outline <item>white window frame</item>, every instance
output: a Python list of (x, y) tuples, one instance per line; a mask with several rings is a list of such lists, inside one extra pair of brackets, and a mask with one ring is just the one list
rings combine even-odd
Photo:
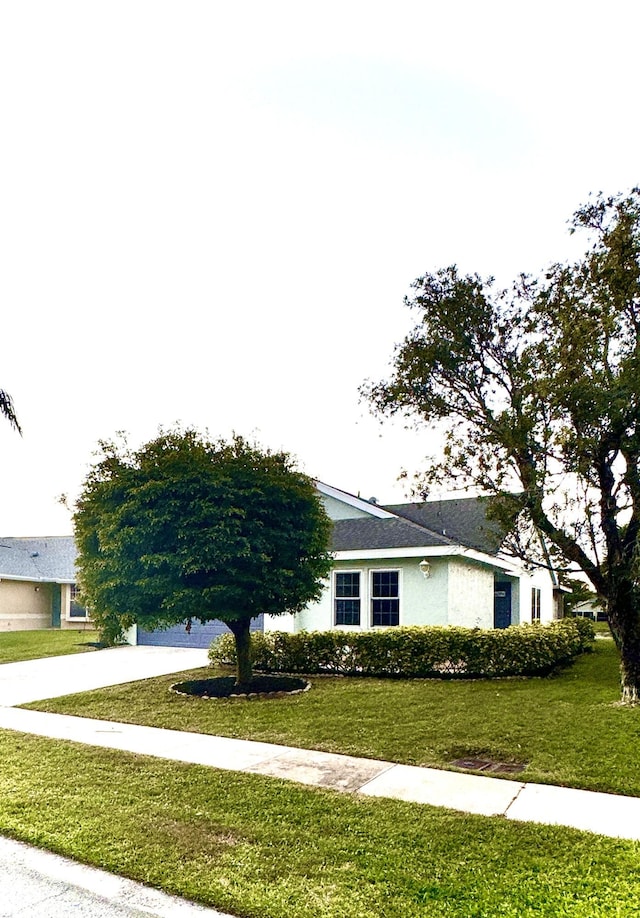
[(541, 588), (532, 585), (531, 592), (531, 619), (532, 623), (541, 621)]
[(65, 619), (68, 622), (84, 623), (90, 621), (90, 616), (85, 606), (85, 616), (71, 616), (71, 605), (78, 591), (77, 585), (75, 584), (66, 584), (66, 597), (65, 606), (66, 610)]
[[(341, 569), (332, 571), (332, 601), (331, 605), (332, 615), (332, 627), (340, 629), (351, 629), (363, 627), (363, 612), (365, 608), (366, 596), (363, 595), (366, 584), (366, 572), (361, 569)], [(359, 599), (360, 606), (359, 625), (337, 624), (337, 599)], [(337, 597), (337, 575), (356, 574), (359, 576), (359, 593), (358, 597)]]
[[(388, 568), (374, 568), (369, 570), (367, 603), (369, 626), (371, 628), (390, 628), (399, 627), (402, 623), (402, 568), (390, 567)], [(374, 597), (373, 592), (373, 575), (383, 573), (397, 573), (398, 577), (398, 590), (397, 597), (387, 597), (391, 599), (397, 599), (398, 605), (398, 624), (380, 625), (374, 625), (373, 620), (373, 605), (374, 599), (380, 599), (386, 597)]]

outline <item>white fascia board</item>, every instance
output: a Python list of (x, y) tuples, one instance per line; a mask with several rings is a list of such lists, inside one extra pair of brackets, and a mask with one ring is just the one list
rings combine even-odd
[(448, 557), (463, 558), (486, 565), (512, 576), (519, 576), (520, 571), (511, 565), (495, 557), (470, 549), (466, 549), (461, 546), (443, 546), (439, 547), (414, 547), (334, 551), (333, 556), (336, 561), (356, 561), (413, 558), (429, 558)]
[(0, 581), (28, 582), (29, 583), (47, 583), (68, 584), (72, 584), (76, 582), (75, 580), (46, 577), (35, 577), (16, 575), (0, 574)]
[(331, 497), (377, 518), (396, 518), (396, 514), (390, 512), (377, 505), (316, 480), (315, 484), (318, 491), (325, 496)]

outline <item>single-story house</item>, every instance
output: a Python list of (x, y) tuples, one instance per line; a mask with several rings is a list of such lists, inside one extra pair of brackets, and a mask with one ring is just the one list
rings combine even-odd
[[(546, 565), (528, 567), (503, 553), (504, 531), (489, 515), (489, 498), (474, 497), (382, 506), (317, 481), (318, 492), (333, 523), (332, 551), (335, 561), (321, 598), (296, 615), (261, 617), (253, 623), (254, 630), (291, 630), (366, 629), (404, 625), (456, 625), (485, 628), (503, 628), (513, 624), (538, 621), (546, 622), (562, 616), (562, 591), (554, 571)], [(75, 546), (72, 536), (40, 539), (0, 539), (0, 630), (18, 630), (30, 628), (90, 626), (88, 612), (75, 601)], [(189, 632), (183, 624), (160, 632), (135, 629), (130, 640), (142, 644), (206, 647), (214, 637), (228, 630), (221, 622), (193, 623)]]
[(404, 625), (451, 625), (486, 628), (503, 628), (513, 624), (538, 621), (547, 622), (562, 616), (562, 590), (554, 570), (545, 565), (528, 567), (502, 553), (505, 534), (500, 525), (489, 517), (489, 498), (470, 497), (381, 506), (320, 482), (316, 484), (328, 514), (334, 522), (332, 546), (335, 560), (329, 581), (320, 599), (295, 616), (265, 617), (265, 630), (291, 630), (366, 629)]
[(50, 628), (70, 628), (83, 630), (91, 626), (87, 611), (76, 599), (75, 546), (73, 537), (22, 538), (0, 538), (0, 631), (12, 631)]
[(602, 622), (607, 621), (607, 616), (600, 599), (596, 595), (594, 598), (576, 604), (573, 608), (573, 614), (578, 617), (582, 617), (587, 618), (593, 621)]

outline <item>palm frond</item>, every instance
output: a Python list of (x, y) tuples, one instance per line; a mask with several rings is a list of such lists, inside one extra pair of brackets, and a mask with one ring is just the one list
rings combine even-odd
[(11, 396), (3, 390), (0, 390), (0, 414), (4, 416), (17, 431), (22, 435), (22, 431), (18, 421)]

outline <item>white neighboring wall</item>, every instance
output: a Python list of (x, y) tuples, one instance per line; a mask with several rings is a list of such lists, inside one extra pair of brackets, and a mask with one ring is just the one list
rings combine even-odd
[(291, 633), (301, 629), (296, 629), (296, 617), (292, 614), (286, 614), (277, 616), (265, 614), (263, 621), (264, 632), (268, 632), (277, 631)]
[(533, 619), (533, 589), (539, 590), (540, 610), (540, 623), (549, 623), (555, 619), (555, 608), (553, 592), (553, 584), (549, 573), (545, 568), (540, 568), (528, 573), (524, 571), (520, 577), (519, 614), (521, 623), (531, 623)]

